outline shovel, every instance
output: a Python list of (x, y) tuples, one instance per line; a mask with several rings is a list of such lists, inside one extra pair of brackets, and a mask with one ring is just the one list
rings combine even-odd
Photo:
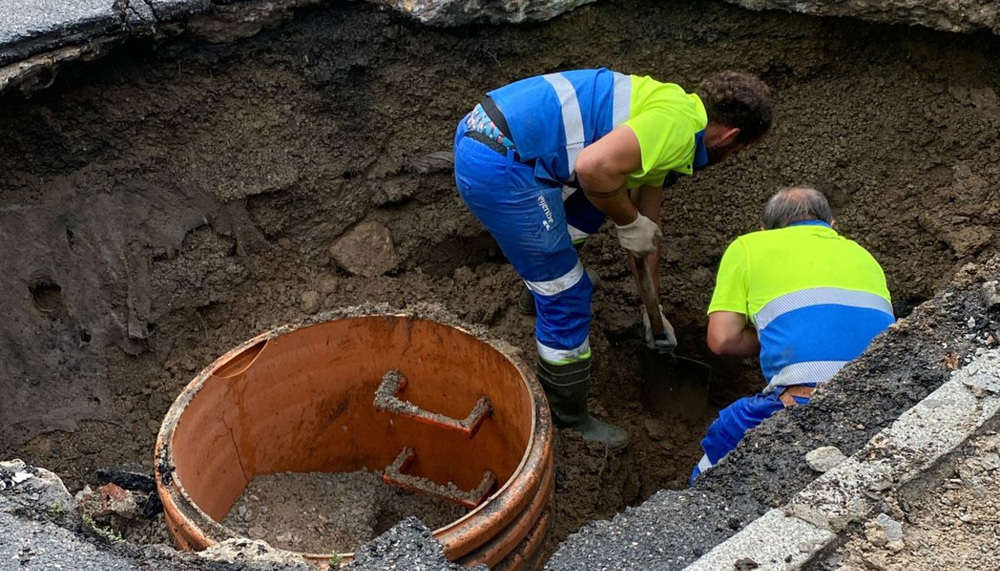
[[(648, 411), (657, 415), (675, 415), (687, 420), (699, 419), (704, 412), (708, 399), (710, 367), (705, 363), (673, 354), (664, 354), (647, 347), (642, 347), (639, 354), (640, 368), (642, 380), (642, 401)], [(653, 282), (646, 259), (632, 256), (636, 266), (640, 295), (653, 332), (663, 332), (664, 328)], [(654, 333), (657, 337), (666, 334)]]

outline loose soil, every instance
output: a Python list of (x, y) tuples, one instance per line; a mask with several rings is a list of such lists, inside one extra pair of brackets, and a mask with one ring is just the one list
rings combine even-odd
[(960, 452), (941, 462), (937, 468), (884, 502), (883, 511), (849, 534), (846, 543), (814, 567), (815, 571), (837, 569), (844, 571), (878, 570), (883, 571), (933, 571), (941, 569), (996, 569), (998, 564), (996, 547), (1000, 531), (1000, 436), (995, 431), (986, 431), (966, 444)]
[(222, 524), (244, 536), (266, 541), (272, 546), (293, 551), (321, 554), (326, 553), (353, 553), (360, 547), (408, 516), (417, 516), (431, 529), (437, 529), (465, 515), (466, 509), (426, 495), (412, 493), (384, 484), (377, 473), (362, 470), (349, 473), (287, 473), (256, 476), (232, 508)]
[[(712, 404), (719, 406), (760, 386), (755, 361), (713, 359), (704, 348), (705, 312), (719, 258), (731, 238), (756, 228), (761, 205), (777, 188), (791, 184), (814, 185), (830, 196), (841, 231), (868, 247), (886, 269), (897, 312), (903, 315), (938, 289), (960, 264), (997, 252), (1000, 180), (1000, 44), (992, 35), (953, 36), (916, 29), (744, 11), (715, 1), (613, 0), (585, 7), (547, 24), (430, 30), (364, 3), (335, 3), (302, 12), (288, 25), (226, 46), (190, 40), (128, 45), (106, 60), (65, 70), (56, 85), (26, 101), (7, 95), (0, 110), (0, 238), (4, 259), (0, 304), (9, 314), (0, 327), (5, 353), (0, 369), (0, 454), (52, 469), (74, 490), (93, 480), (96, 468), (137, 461), (151, 469), (155, 433), (172, 400), (197, 371), (242, 340), (316, 310), (380, 301), (396, 307), (431, 301), (533, 355), (532, 321), (515, 310), (520, 281), (457, 196), (446, 157), (456, 122), (491, 88), (525, 76), (575, 67), (605, 66), (694, 86), (708, 72), (734, 67), (758, 73), (774, 88), (777, 125), (766, 141), (667, 190), (664, 205), (663, 304), (680, 337), (680, 352), (713, 364)], [(583, 247), (582, 259), (604, 282), (595, 295), (593, 411), (629, 430), (633, 445), (616, 455), (560, 431), (556, 444), (556, 510), (546, 552), (588, 520), (607, 517), (663, 488), (681, 488), (700, 454), (698, 443), (713, 415), (689, 422), (646, 414), (638, 400), (639, 299), (619, 246), (605, 232)], [(354, 277), (330, 262), (330, 243), (360, 221), (379, 222), (390, 230), (399, 266), (386, 276)]]

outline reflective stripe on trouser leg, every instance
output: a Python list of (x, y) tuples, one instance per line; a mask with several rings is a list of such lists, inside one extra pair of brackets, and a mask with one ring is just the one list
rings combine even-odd
[(715, 465), (711, 461), (707, 455), (703, 455), (701, 459), (693, 470), (689, 480), (689, 485), (693, 485), (694, 482), (697, 477)]
[(569, 187), (563, 187), (563, 205), (566, 215), (568, 231), (574, 244), (579, 244), (591, 235), (597, 232), (605, 221), (606, 216), (592, 204), (583, 191)]
[(470, 209), (491, 233), (509, 261), (535, 295), (537, 308), (536, 333), (540, 357), (551, 363), (563, 363), (589, 357), (590, 300), (593, 284), (583, 269), (569, 235), (562, 197), (562, 185), (555, 185), (535, 178), (533, 169), (514, 160), (512, 151), (505, 157), (476, 141), (464, 136), (461, 123), (456, 138), (455, 166), (456, 180), (460, 194)]
[(703, 455), (702, 459), (698, 462), (697, 468), (702, 472), (710, 468), (715, 465), (709, 459), (707, 455)]
[(537, 316), (536, 321), (536, 340), (539, 357), (545, 361), (555, 364), (563, 364), (590, 357), (589, 334), (590, 304), (593, 285), (588, 274), (584, 270), (582, 264), (578, 263), (571, 272), (574, 284), (558, 291), (551, 287), (541, 291), (535, 288), (537, 284), (526, 282), (536, 295)]
[(579, 229), (571, 225), (568, 225), (568, 232), (572, 241), (574, 245), (584, 242), (590, 235), (590, 234)]

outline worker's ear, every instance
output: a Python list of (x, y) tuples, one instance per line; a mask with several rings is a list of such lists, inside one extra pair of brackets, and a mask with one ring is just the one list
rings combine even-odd
[(831, 228), (836, 228), (836, 220), (835, 218), (831, 218), (830, 224)]
[(724, 149), (733, 144), (740, 132), (739, 128), (730, 126), (717, 122), (709, 121), (706, 127), (704, 141), (707, 148), (714, 149)]
[(719, 134), (720, 140), (719, 146), (727, 146), (735, 142), (736, 138), (740, 134), (740, 129), (736, 127), (727, 127)]

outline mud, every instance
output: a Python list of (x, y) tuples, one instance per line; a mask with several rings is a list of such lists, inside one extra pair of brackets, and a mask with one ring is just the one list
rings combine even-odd
[(298, 474), (288, 473), (256, 476), (222, 523), (234, 531), (250, 539), (263, 540), (277, 548), (309, 553), (351, 553), (408, 516), (416, 516), (430, 529), (436, 529), (463, 516), (468, 510), (432, 497), (411, 493), (383, 484), (378, 474), (364, 470), (345, 474), (308, 473)]
[[(251, 336), (312, 312), (372, 301), (399, 307), (432, 301), (532, 355), (532, 320), (515, 311), (519, 279), (457, 197), (446, 158), (456, 121), (490, 88), (527, 75), (567, 68), (602, 65), (693, 85), (710, 71), (734, 67), (759, 73), (773, 88), (777, 99), (776, 129), (764, 143), (670, 188), (664, 206), (663, 303), (681, 338), (679, 352), (713, 364), (712, 401), (717, 407), (760, 386), (755, 361), (713, 359), (704, 348), (705, 312), (718, 259), (732, 237), (755, 228), (765, 197), (784, 184), (811, 184), (829, 194), (841, 231), (869, 248), (886, 269), (897, 312), (903, 316), (941, 287), (960, 265), (998, 250), (1000, 159), (999, 43), (992, 35), (960, 36), (774, 13), (750, 13), (716, 2), (618, 0), (588, 6), (544, 25), (430, 30), (364, 4), (339, 3), (304, 11), (282, 28), (225, 46), (176, 39), (157, 45), (135, 41), (103, 61), (64, 70), (53, 87), (26, 100), (8, 94), (0, 109), (0, 242), (5, 260), (0, 299), (8, 318), (0, 327), (5, 352), (0, 372), (0, 454), (54, 470), (75, 490), (92, 481), (96, 468), (140, 461), (151, 469), (154, 434), (172, 399), (201, 367)], [(556, 443), (556, 513), (547, 551), (589, 519), (606, 518), (664, 488), (681, 488), (700, 453), (698, 443), (712, 415), (693, 421), (649, 417), (638, 403), (639, 298), (618, 245), (605, 233), (583, 247), (583, 261), (600, 275), (591, 341), (597, 359), (592, 402), (595, 413), (624, 425), (634, 440), (628, 451), (614, 456), (561, 432)], [(362, 220), (389, 229), (399, 266), (383, 277), (354, 277), (330, 262), (330, 244)]]

